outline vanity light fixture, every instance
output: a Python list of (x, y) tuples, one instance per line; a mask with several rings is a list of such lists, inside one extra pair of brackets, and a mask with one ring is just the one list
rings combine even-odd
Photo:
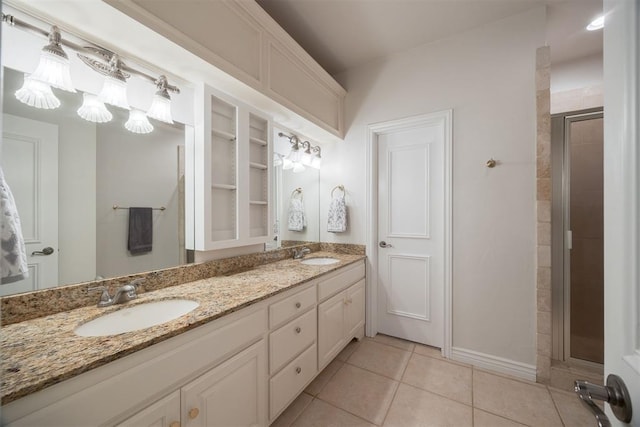
[(295, 135), (290, 136), (281, 132), (277, 135), (280, 137), (288, 138), (291, 146), (290, 151), (287, 155), (282, 158), (282, 162), (283, 170), (293, 169), (293, 173), (299, 173), (305, 171), (305, 166), (309, 166), (320, 170), (321, 158), (321, 150), (319, 146), (312, 146), (309, 141), (302, 141)]
[[(105, 108), (104, 103), (129, 110), (130, 108), (127, 98), (127, 79), (134, 75), (148, 81), (156, 86), (157, 90), (148, 114), (151, 118), (168, 123), (173, 124), (170, 108), (170, 99), (169, 92), (180, 93), (179, 88), (169, 84), (166, 76), (162, 75), (156, 78), (125, 64), (118, 54), (81, 38), (83, 46), (62, 38), (59, 28), (53, 24), (48, 31), (7, 14), (2, 13), (2, 22), (48, 38), (49, 42), (42, 50), (38, 66), (32, 74), (26, 75), (23, 87), (16, 92), (16, 96), (21, 102), (36, 108), (50, 109), (60, 107), (60, 102), (50, 88), (60, 89), (72, 92), (76, 92), (71, 80), (68, 55), (61, 46), (73, 49), (84, 63), (93, 70), (105, 76), (104, 84), (97, 98), (93, 95), (85, 94), (82, 105), (77, 112), (83, 119), (98, 123), (103, 123), (112, 119), (112, 114)], [(147, 133), (153, 130), (145, 114), (139, 110), (131, 114), (125, 126), (129, 130), (138, 133)]]
[(594, 19), (586, 28), (589, 31), (595, 31), (603, 28), (605, 19), (604, 15), (603, 15)]
[(149, 121), (146, 115), (143, 111), (136, 109), (131, 109), (128, 121), (125, 124), (125, 128), (130, 131), (134, 133), (141, 134), (146, 134), (152, 132), (154, 128)]

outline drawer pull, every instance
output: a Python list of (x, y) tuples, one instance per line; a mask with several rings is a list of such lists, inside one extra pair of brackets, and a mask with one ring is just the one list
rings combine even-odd
[(301, 304), (300, 302), (296, 302), (295, 306), (297, 309), (301, 308)]
[(194, 419), (198, 417), (199, 413), (199, 412), (198, 408), (193, 408), (189, 410), (188, 415), (189, 419), (193, 420)]
[(176, 421), (170, 423), (169, 427), (180, 427), (180, 422)]
[(296, 333), (299, 334), (301, 333), (301, 329), (300, 327), (296, 327), (295, 330)]
[(300, 374), (302, 370), (301, 367), (297, 367), (296, 370), (296, 374)]

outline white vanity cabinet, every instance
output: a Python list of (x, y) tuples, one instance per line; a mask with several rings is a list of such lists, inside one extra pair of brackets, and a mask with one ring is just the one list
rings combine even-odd
[(180, 391), (176, 391), (163, 398), (121, 423), (116, 427), (180, 427)]
[(320, 370), (327, 366), (345, 346), (354, 338), (360, 339), (364, 334), (365, 312), (365, 290), (364, 263), (357, 263), (356, 265), (320, 282), (318, 286), (319, 300), (325, 300), (318, 305), (318, 365)]
[(196, 90), (195, 103), (196, 120), (193, 143), (187, 145), (187, 156), (193, 159), (194, 176), (187, 181), (187, 192), (193, 199), (193, 204), (187, 204), (187, 209), (193, 208), (193, 212), (187, 212), (187, 218), (195, 218), (193, 225), (194, 240), (190, 249), (205, 251), (264, 243), (271, 240), (271, 210), (269, 206), (272, 174), (271, 133), (271, 119), (250, 107), (203, 84)]

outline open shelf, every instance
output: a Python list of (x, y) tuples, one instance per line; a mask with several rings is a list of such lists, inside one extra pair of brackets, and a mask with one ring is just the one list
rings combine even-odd
[(267, 141), (256, 137), (250, 137), (250, 142), (255, 144), (263, 146), (267, 146)]
[(211, 130), (214, 135), (219, 137), (230, 142), (234, 142), (236, 140), (236, 136), (233, 133), (225, 131), (220, 129), (212, 128)]
[(231, 190), (235, 190), (238, 188), (234, 185), (224, 184), (211, 184), (212, 188), (217, 189)]
[(258, 169), (266, 170), (268, 167), (267, 165), (259, 163), (251, 162), (250, 161), (249, 165), (251, 168)]

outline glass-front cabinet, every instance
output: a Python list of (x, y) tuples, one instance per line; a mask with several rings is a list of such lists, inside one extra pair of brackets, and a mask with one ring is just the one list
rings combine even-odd
[(196, 122), (192, 154), (194, 171), (192, 187), (187, 183), (187, 192), (193, 194), (194, 232), (193, 249), (203, 251), (266, 243), (271, 237), (271, 210), (269, 206), (271, 198), (271, 119), (262, 113), (205, 85), (196, 90), (195, 103)]

